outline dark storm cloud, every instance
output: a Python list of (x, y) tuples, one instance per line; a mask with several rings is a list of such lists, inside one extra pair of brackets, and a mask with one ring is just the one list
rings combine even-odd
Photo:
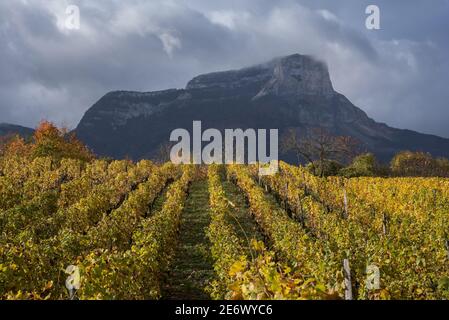
[[(446, 32), (449, 28), (449, 1), (441, 0), (430, 3), (423, 1), (374, 1), (288, 0), (212, 1), (208, 0), (150, 1), (141, 0), (117, 1), (4, 0), (0, 4), (0, 122), (10, 122), (32, 126), (44, 118), (74, 127), (85, 111), (106, 92), (119, 89), (145, 91), (184, 86), (189, 79), (200, 73), (241, 67), (296, 52), (315, 55), (328, 63), (335, 88), (377, 120), (396, 126), (449, 136), (449, 130), (447, 125), (449, 92), (446, 88), (449, 76), (449, 43)], [(368, 31), (365, 27), (365, 7), (373, 3), (380, 6), (382, 17), (380, 31)], [(79, 5), (81, 12), (81, 30), (71, 31), (64, 28), (65, 10), (69, 3)]]

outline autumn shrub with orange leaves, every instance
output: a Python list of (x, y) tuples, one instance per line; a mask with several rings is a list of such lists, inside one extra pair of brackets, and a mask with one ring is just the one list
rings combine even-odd
[(40, 157), (50, 157), (56, 160), (60, 160), (64, 158), (76, 159), (84, 161), (90, 161), (95, 157), (90, 150), (76, 138), (75, 134), (69, 131), (65, 128), (59, 128), (51, 122), (43, 121), (36, 129), (32, 138), (26, 140), (19, 136), (11, 137), (4, 137), (0, 145), (0, 155), (6, 158), (11, 157), (24, 157), (34, 159)]

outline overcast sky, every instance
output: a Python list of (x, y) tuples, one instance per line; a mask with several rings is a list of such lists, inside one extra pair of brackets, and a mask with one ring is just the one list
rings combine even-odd
[[(74, 128), (86, 110), (107, 92), (114, 90), (150, 91), (171, 88), (183, 88), (190, 79), (198, 74), (247, 66), (292, 53), (311, 54), (327, 62), (335, 88), (375, 119), (390, 125), (449, 137), (449, 0), (426, 1), (422, 0), (280, 0), (228, 0), (224, 1), (198, 0), (126, 0), (0, 0), (0, 122), (9, 122), (33, 127), (44, 118)], [(377, 4), (381, 11), (381, 31), (367, 30), (365, 26), (365, 10), (368, 4)], [(79, 5), (81, 17), (80, 30), (68, 30), (65, 26), (67, 5)]]

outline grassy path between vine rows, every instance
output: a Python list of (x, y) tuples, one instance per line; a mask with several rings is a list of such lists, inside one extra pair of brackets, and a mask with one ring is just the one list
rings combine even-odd
[(163, 289), (163, 298), (169, 300), (192, 300), (211, 299), (205, 289), (214, 276), (213, 263), (210, 251), (210, 243), (206, 235), (206, 229), (210, 223), (210, 217), (209, 196), (207, 178), (202, 180), (193, 182), (190, 188), (185, 207), (182, 214), (178, 248), (166, 279), (165, 285)]
[(246, 254), (250, 254), (251, 239), (262, 241), (264, 240), (264, 238), (257, 223), (252, 216), (244, 194), (236, 185), (229, 181), (225, 180), (223, 183), (223, 188), (227, 198), (231, 203), (232, 209), (232, 216), (228, 217), (228, 222), (233, 226), (236, 233), (243, 241), (247, 250)]

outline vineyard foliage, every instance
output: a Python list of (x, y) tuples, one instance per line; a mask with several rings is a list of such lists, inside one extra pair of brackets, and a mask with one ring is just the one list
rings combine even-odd
[[(336, 177), (320, 178), (312, 175), (306, 169), (281, 163), (279, 174), (259, 177), (257, 166), (215, 165), (204, 167), (169, 164), (158, 165), (146, 160), (135, 163), (127, 160), (117, 161), (70, 157), (55, 157), (49, 150), (66, 150), (63, 138), (58, 145), (52, 145), (46, 137), (53, 132), (49, 128), (39, 136), (40, 145), (22, 153), (24, 147), (15, 146), (16, 152), (0, 158), (0, 299), (164, 299), (164, 285), (179, 243), (183, 212), (192, 181), (204, 180), (208, 185), (210, 223), (205, 231), (213, 263), (214, 276), (204, 289), (214, 299), (342, 299), (349, 297), (355, 299), (449, 299), (449, 180), (441, 178), (348, 178)], [(236, 232), (236, 225), (240, 226), (233, 196), (225, 191), (224, 183), (233, 184), (247, 201), (248, 219), (254, 222), (263, 240)]]
[[(342, 274), (342, 260), (347, 259), (351, 262), (352, 284), (356, 297), (366, 299), (448, 299), (449, 261), (449, 213), (448, 180), (435, 178), (395, 178), (391, 179), (373, 178), (344, 179), (340, 178), (318, 178), (307, 173), (304, 169), (281, 164), (281, 173), (275, 176), (265, 177), (262, 182), (278, 199), (293, 220), (298, 222), (306, 232), (306, 237), (313, 247), (313, 255), (305, 260), (312, 265), (311, 274), (323, 281), (342, 296), (345, 288), (340, 286), (337, 280)], [(367, 282), (369, 266), (373, 266), (379, 270), (380, 286), (372, 290), (368, 290)], [(301, 263), (300, 259), (292, 257), (292, 263)], [(287, 249), (287, 254), (294, 252)], [(300, 251), (307, 251), (305, 247)]]

